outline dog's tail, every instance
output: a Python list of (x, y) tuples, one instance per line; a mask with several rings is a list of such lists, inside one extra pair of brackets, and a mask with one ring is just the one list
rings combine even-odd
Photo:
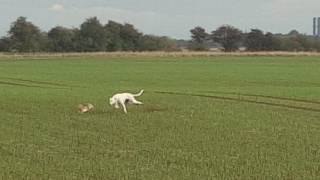
[(142, 95), (144, 91), (145, 90), (141, 90), (138, 94), (133, 94), (134, 97), (137, 97)]

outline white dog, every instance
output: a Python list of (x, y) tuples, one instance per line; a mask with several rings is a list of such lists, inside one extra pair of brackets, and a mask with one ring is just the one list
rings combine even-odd
[(135, 97), (141, 96), (144, 91), (145, 90), (141, 90), (138, 94), (124, 93), (120, 93), (116, 94), (108, 100), (110, 100), (110, 105), (113, 106), (118, 109), (119, 107), (119, 103), (123, 108), (124, 112), (127, 113), (126, 104), (132, 104), (139, 105), (144, 104), (141, 102), (136, 100)]

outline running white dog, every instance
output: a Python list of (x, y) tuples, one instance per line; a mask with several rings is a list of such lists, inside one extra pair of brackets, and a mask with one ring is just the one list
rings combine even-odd
[(135, 97), (141, 96), (144, 91), (145, 90), (141, 90), (138, 94), (124, 93), (120, 93), (116, 94), (108, 100), (110, 100), (110, 105), (113, 106), (118, 109), (119, 107), (119, 103), (123, 108), (124, 112), (127, 113), (126, 104), (132, 104), (139, 105), (144, 104), (141, 102), (136, 100)]

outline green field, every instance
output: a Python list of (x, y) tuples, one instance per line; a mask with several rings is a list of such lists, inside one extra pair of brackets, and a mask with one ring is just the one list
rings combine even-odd
[[(144, 57), (126, 58), (92, 57), (88, 58), (10, 59), (0, 59), (0, 179), (182, 179), (320, 179), (320, 57), (230, 57), (148, 58)], [(137, 92), (144, 88), (145, 94), (137, 99), (145, 103), (141, 106), (129, 106), (127, 116), (121, 110), (113, 109), (108, 103), (109, 96), (122, 91)], [(76, 105), (87, 102), (93, 103), (96, 108), (94, 112), (86, 114), (77, 114)]]

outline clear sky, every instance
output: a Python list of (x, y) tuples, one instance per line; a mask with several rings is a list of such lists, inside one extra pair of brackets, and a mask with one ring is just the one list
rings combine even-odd
[(275, 33), (286, 33), (293, 29), (295, 29), (302, 33), (312, 34), (312, 17), (316, 16), (320, 16), (320, 0), (89, 0), (0, 0), (0, 36), (4, 36), (9, 29), (11, 23), (19, 16), (25, 16), (31, 21), (43, 30), (47, 30), (57, 25), (61, 25), (67, 27), (78, 27), (87, 17), (97, 16), (104, 25), (109, 20), (113, 20), (122, 23), (126, 22), (134, 25), (145, 34), (164, 35), (180, 39), (189, 39), (190, 35), (189, 30), (196, 26), (202, 26), (209, 32), (215, 29), (222, 24), (229, 24), (239, 28), (244, 31), (250, 31), (251, 28), (257, 28)]

